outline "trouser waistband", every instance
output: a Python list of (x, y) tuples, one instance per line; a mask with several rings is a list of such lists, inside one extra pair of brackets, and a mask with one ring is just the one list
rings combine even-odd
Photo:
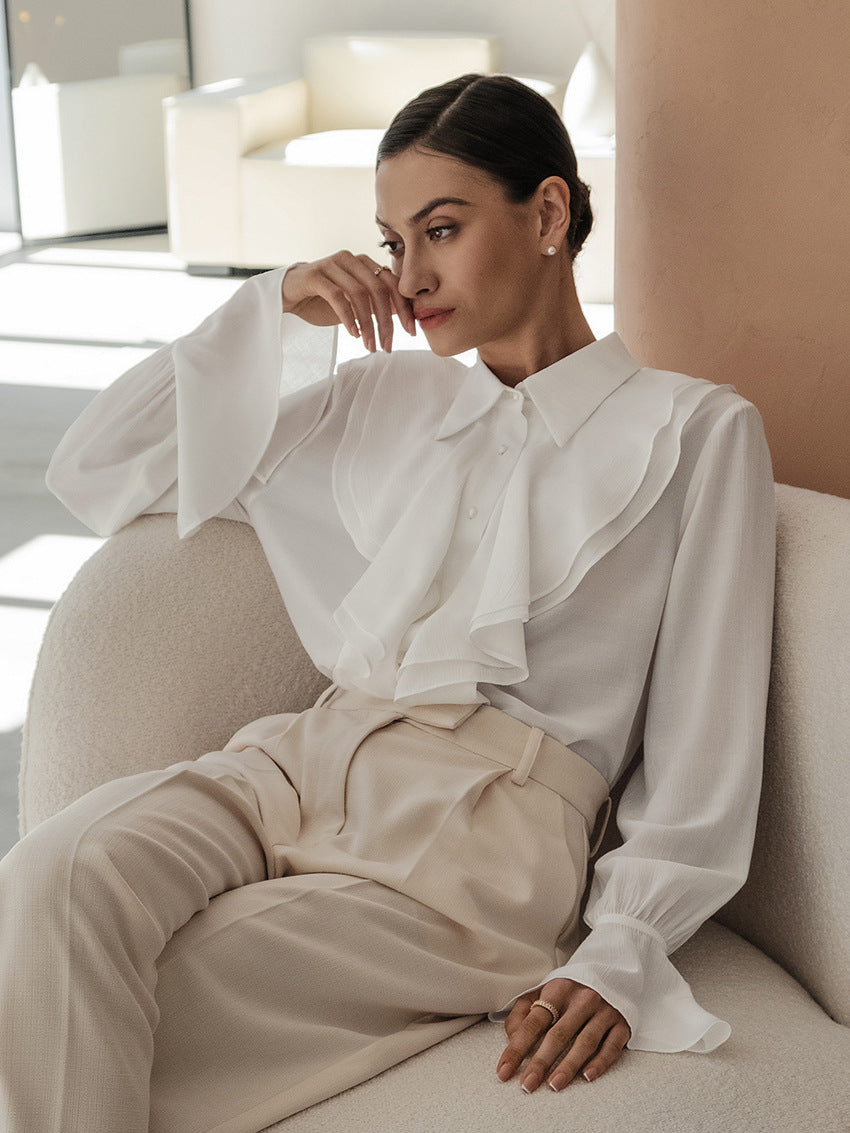
[(402, 705), (357, 691), (331, 686), (319, 699), (316, 706), (326, 706), (345, 710), (374, 709), (388, 713), (387, 722), (403, 719), (434, 733), (449, 730), (453, 732), (453, 741), (503, 766), (513, 769), (512, 781), (519, 787), (529, 778), (556, 792), (582, 815), (590, 838), (602, 803), (609, 804), (591, 854), (598, 847), (610, 812), (609, 785), (599, 771), (572, 749), (538, 728), (529, 725), (488, 704)]

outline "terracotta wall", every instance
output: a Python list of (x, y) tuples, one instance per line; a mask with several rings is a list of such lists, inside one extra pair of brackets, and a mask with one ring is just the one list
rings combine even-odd
[(615, 310), (616, 326), (635, 355), (645, 362), (732, 384), (759, 407), (764, 419), (778, 481), (850, 497), (850, 4), (833, 0), (715, 0), (709, 5), (683, 0), (620, 0), (617, 13), (617, 216)]

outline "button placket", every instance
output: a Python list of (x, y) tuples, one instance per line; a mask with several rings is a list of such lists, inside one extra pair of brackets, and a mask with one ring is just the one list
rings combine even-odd
[(484, 450), (466, 482), (461, 513), (465, 518), (463, 544), (470, 540), (469, 549), (478, 542), (483, 533), (487, 520), (509, 481), (527, 432), (527, 422), (522, 409), (523, 396), (520, 390), (506, 390), (501, 400), (493, 409), (488, 431), (493, 438)]

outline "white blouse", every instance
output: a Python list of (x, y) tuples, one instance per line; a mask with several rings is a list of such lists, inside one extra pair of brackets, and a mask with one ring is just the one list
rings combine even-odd
[(638, 366), (613, 334), (509, 388), (480, 361), (471, 367), (421, 351), (371, 354), (333, 370), (336, 334), (281, 313), (281, 269), (251, 278), (195, 331), (136, 366), (95, 399), (63, 438), (48, 469), (48, 485), (75, 514), (101, 535), (110, 535), (141, 513), (176, 511), (181, 538), (215, 515), (254, 525), (294, 625), (317, 668), (338, 683), (406, 704), (485, 701), (572, 746), (614, 785), (642, 743), (643, 757), (628, 782), (616, 815), (624, 844), (597, 860), (585, 916), (591, 932), (572, 955), (552, 973), (592, 987), (624, 1014), (631, 1028), (630, 1048), (709, 1051), (728, 1038), (730, 1027), (700, 1007), (667, 957), (740, 888), (747, 874), (758, 804), (772, 621), (775, 522), (772, 472), (759, 414), (731, 388)]

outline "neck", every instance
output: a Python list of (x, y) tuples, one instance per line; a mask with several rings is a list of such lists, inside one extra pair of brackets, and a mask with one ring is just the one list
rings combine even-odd
[(504, 338), (481, 346), (478, 351), (482, 361), (505, 384), (512, 387), (534, 374), (595, 341), (595, 337), (585, 317), (577, 296), (571, 265), (553, 265), (553, 269), (559, 270), (558, 286), (547, 288), (526, 322), (515, 328)]

